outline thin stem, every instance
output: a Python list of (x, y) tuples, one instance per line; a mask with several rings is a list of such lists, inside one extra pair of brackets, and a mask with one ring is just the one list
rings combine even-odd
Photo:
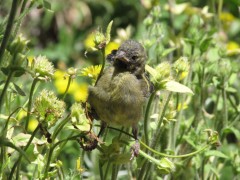
[(105, 65), (105, 49), (104, 47), (101, 51), (102, 55), (102, 65), (101, 70), (95, 83), (95, 85), (96, 85), (103, 72)]
[(153, 101), (153, 100), (155, 97), (157, 91), (154, 91), (151, 95), (150, 97), (147, 105), (145, 114), (144, 119), (144, 134), (147, 146), (149, 143), (148, 128), (148, 123), (149, 125), (148, 119), (149, 121), (149, 115), (151, 107), (151, 105)]
[(12, 69), (9, 73), (6, 81), (3, 89), (0, 97), (0, 113), (1, 113), (3, 101), (5, 96), (5, 94), (10, 83), (12, 76), (13, 78), (14, 72)]
[(163, 108), (160, 118), (157, 125), (157, 131), (153, 137), (153, 139), (151, 143), (151, 147), (150, 145), (151, 148), (155, 148), (157, 144), (157, 143), (159, 140), (161, 132), (161, 127), (164, 117), (165, 113), (167, 109), (167, 106), (171, 98), (172, 93), (169, 93), (166, 101)]
[(25, 10), (26, 6), (28, 0), (24, 0), (22, 4), (19, 17), (17, 18), (17, 22), (15, 26), (15, 31), (14, 29), (13, 37), (15, 38), (17, 34), (21, 24), (23, 18), (30, 12), (31, 8), (34, 4), (36, 2), (32, 1), (31, 0), (29, 7), (28, 6), (27, 10)]
[(29, 99), (27, 111), (27, 116), (25, 126), (25, 130), (27, 131), (28, 126), (30, 118), (31, 109), (32, 105), (33, 93), (36, 85), (39, 80), (38, 78), (35, 78), (33, 81), (30, 91)]
[(156, 155), (159, 155), (164, 157), (175, 158), (184, 158), (192, 156), (197, 154), (203, 151), (212, 145), (209, 144), (205, 145), (205, 146), (198, 150), (187, 154), (179, 155), (171, 155), (159, 152), (153, 149), (142, 142), (140, 140), (141, 145), (142, 145), (146, 148), (148, 149)]
[(99, 167), (100, 179), (103, 180), (104, 180), (103, 173), (103, 169), (102, 168), (103, 166), (100, 160), (99, 163)]
[(12, 6), (11, 8), (9, 17), (8, 22), (3, 38), (0, 49), (0, 63), (1, 65), (3, 55), (9, 39), (12, 29), (14, 22), (15, 16), (16, 14), (19, 0), (13, 0), (12, 2)]
[[(159, 141), (161, 134), (161, 127), (163, 120), (167, 107), (168, 104), (170, 100), (171, 96), (172, 93), (169, 93), (167, 99), (165, 103), (162, 111), (161, 114), (160, 118), (157, 125), (157, 130), (153, 136), (153, 139), (151, 143), (150, 147), (154, 149)], [(142, 167), (138, 177), (140, 179), (144, 179), (144, 175), (146, 171), (148, 173), (150, 171), (151, 165), (149, 162), (145, 161), (143, 166)]]
[(223, 77), (223, 87), (222, 91), (223, 101), (223, 126), (225, 129), (228, 125), (228, 117), (227, 102), (227, 98), (225, 86), (225, 77)]
[(71, 115), (70, 113), (65, 119), (61, 121), (55, 129), (52, 135), (52, 141), (54, 141), (57, 136), (66, 123), (68, 122)]
[(63, 99), (65, 99), (65, 98), (70, 86), (72, 78), (72, 76), (69, 76), (68, 82), (65, 92), (64, 91)]
[(108, 160), (107, 165), (104, 176), (104, 180), (108, 179), (107, 178), (108, 173), (110, 165), (110, 160)]
[(24, 13), (23, 12), (26, 6), (28, 0), (24, 0), (22, 4), (21, 10), (20, 13)]
[[(24, 148), (23, 150), (26, 151), (32, 142), (32, 141), (40, 127), (40, 126), (39, 124), (33, 132), (27, 144)], [(18, 159), (15, 163), (10, 173), (10, 175), (8, 179), (10, 179), (11, 180), (13, 176), (13, 174), (17, 166), (20, 166), (21, 162), (20, 164), (22, 156), (21, 154)]]
[[(20, 107), (17, 108), (11, 113), (6, 121), (4, 128), (3, 127), (1, 137), (5, 138), (7, 133), (8, 128), (8, 124), (10, 120), (10, 119), (14, 113), (15, 113), (20, 109), (22, 108)], [(2, 172), (2, 167), (3, 163), (7, 157), (5, 156), (7, 156), (6, 151), (6, 147), (4, 146), (1, 147), (0, 162), (1, 162), (0, 167), (0, 172)]]
[(46, 179), (48, 172), (48, 171), (50, 164), (52, 156), (52, 154), (55, 148), (62, 143), (70, 140), (76, 140), (76, 138), (80, 137), (78, 136), (83, 136), (84, 134), (85, 133), (80, 133), (80, 134), (73, 136), (67, 138), (59, 141), (52, 145), (50, 148), (48, 155), (47, 162), (45, 167), (44, 178), (42, 179)]

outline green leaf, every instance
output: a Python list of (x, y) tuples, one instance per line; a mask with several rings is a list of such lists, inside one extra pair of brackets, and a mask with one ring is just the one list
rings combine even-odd
[(169, 159), (165, 158), (162, 158), (159, 163), (157, 167), (159, 172), (162, 174), (168, 174), (175, 170), (175, 166), (173, 162), (172, 163)]
[(236, 139), (240, 140), (240, 134), (239, 130), (233, 127), (228, 127), (224, 129), (223, 128), (223, 133), (226, 134), (230, 133), (234, 133), (234, 135), (238, 138)]
[(29, 163), (30, 163), (30, 161), (28, 157), (24, 151), (20, 148), (16, 146), (11, 142), (7, 139), (2, 137), (0, 137), (0, 145), (2, 146), (6, 146), (14, 149), (19, 152), (22, 156), (24, 156)]
[(131, 157), (131, 153), (127, 153), (123, 154), (119, 154), (115, 156), (114, 155), (112, 159), (114, 164), (126, 164), (130, 162), (131, 160), (130, 161)]
[(157, 71), (155, 69), (148, 65), (146, 65), (145, 68), (146, 70), (151, 76), (156, 77), (157, 73)]
[(48, 1), (44, 0), (43, 1), (43, 7), (48, 10), (51, 10), (51, 5)]
[(171, 48), (164, 50), (162, 54), (161, 53), (161, 57), (163, 57), (167, 56), (167, 55), (177, 49), (176, 48), (176, 47), (172, 48)]
[(192, 90), (186, 86), (175, 81), (168, 81), (167, 83), (166, 81), (165, 88), (166, 90), (174, 92), (183, 93), (187, 93), (194, 94)]
[(222, 153), (222, 152), (215, 150), (210, 150), (206, 152), (205, 155), (206, 156), (214, 156), (228, 159), (229, 157)]
[(106, 31), (106, 44), (108, 44), (109, 43), (111, 38), (111, 33), (110, 35), (112, 26), (113, 22), (113, 19), (108, 25)]
[(17, 94), (19, 94), (21, 96), (26, 96), (25, 92), (20, 88), (17, 84), (13, 83), (14, 87), (17, 92)]
[[(15, 73), (14, 72), (14, 77), (18, 77), (22, 76), (25, 72), (25, 69), (21, 67), (17, 67), (17, 69), (14, 69)], [(1, 71), (7, 76), (8, 76), (10, 71), (12, 71), (12, 68), (14, 67), (9, 66), (7, 67), (1, 68)]]
[(200, 50), (201, 52), (205, 52), (207, 50), (211, 43), (212, 39), (212, 37), (207, 37), (209, 38), (205, 38), (200, 44)]

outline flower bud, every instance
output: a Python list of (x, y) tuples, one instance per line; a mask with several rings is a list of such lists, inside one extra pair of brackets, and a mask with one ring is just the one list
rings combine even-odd
[(151, 77), (151, 81), (154, 85), (154, 86), (157, 90), (164, 89), (165, 87), (166, 82), (168, 82), (169, 81), (171, 76), (170, 77), (171, 73), (171, 65), (167, 62), (162, 62), (162, 63), (158, 65), (155, 69), (150, 67), (151, 66), (147, 66), (145, 67), (148, 72), (150, 73)]
[(67, 73), (70, 75), (76, 75), (76, 69), (72, 67), (70, 68), (68, 68)]
[(104, 34), (99, 31), (98, 30), (95, 34), (94, 38), (95, 48), (100, 49), (104, 48), (106, 45), (106, 40)]
[(180, 57), (173, 65), (173, 70), (174, 68), (175, 75), (178, 80), (180, 80), (184, 79), (187, 75), (189, 71), (189, 66), (188, 59), (185, 57)]
[(35, 100), (34, 105), (34, 113), (38, 116), (40, 121), (44, 121), (43, 122), (48, 124), (48, 126), (51, 126), (55, 124), (58, 119), (62, 117), (65, 110), (65, 104), (63, 101), (59, 100), (58, 99), (54, 93), (55, 92), (49, 91), (44, 89), (40, 94)]
[(25, 50), (27, 45), (29, 41), (20, 34), (17, 38), (15, 38), (11, 44), (10, 43), (8, 50), (9, 48), (9, 50), (12, 55), (17, 53), (21, 53)]

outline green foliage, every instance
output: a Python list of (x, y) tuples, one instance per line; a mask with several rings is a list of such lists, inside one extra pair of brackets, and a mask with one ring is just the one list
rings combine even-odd
[[(240, 34), (239, 4), (237, 0), (202, 1), (196, 0), (185, 4), (182, 0), (172, 1), (131, 1), (103, 0), (83, 1), (11, 0), (12, 5), (7, 1), (1, 2), (0, 13), (0, 149), (0, 179), (45, 179), (49, 178), (58, 179), (170, 179), (240, 179), (240, 152), (239, 148), (240, 136), (240, 91), (239, 87), (240, 57)], [(149, 78), (154, 85), (154, 89), (146, 103), (143, 119), (139, 124), (139, 144), (141, 145), (138, 157), (133, 158), (133, 138), (128, 129), (117, 127), (109, 127), (103, 136), (97, 137), (99, 122), (94, 121), (94, 112), (87, 113), (89, 107), (83, 102), (76, 102), (75, 92), (81, 91), (81, 100), (86, 98), (86, 92), (80, 88), (83, 83), (94, 85), (105, 66), (106, 53), (115, 49), (128, 38), (135, 39), (143, 44), (147, 53), (148, 59), (145, 69), (148, 74), (145, 78)], [(63, 75), (59, 78), (56, 74), (63, 71)]]

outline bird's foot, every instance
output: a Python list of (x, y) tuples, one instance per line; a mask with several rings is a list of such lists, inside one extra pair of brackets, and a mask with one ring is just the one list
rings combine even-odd
[(137, 139), (135, 142), (135, 143), (131, 148), (131, 156), (130, 160), (133, 160), (135, 156), (136, 157), (137, 157), (139, 153), (140, 147), (140, 145)]

